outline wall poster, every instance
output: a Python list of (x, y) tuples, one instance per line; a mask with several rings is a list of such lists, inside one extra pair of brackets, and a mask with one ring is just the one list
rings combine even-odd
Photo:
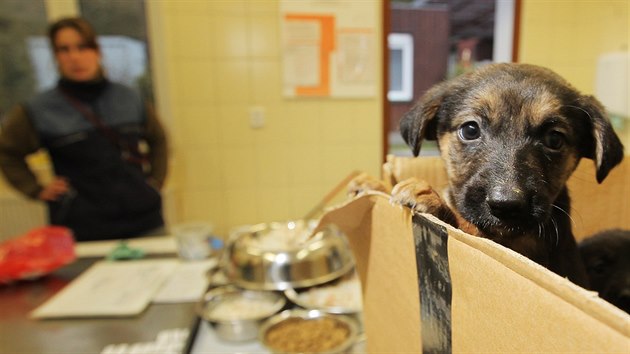
[(371, 1), (312, 0), (308, 1), (284, 0), (280, 2), (283, 68), (283, 96), (292, 98), (309, 97), (366, 98), (375, 96), (377, 91), (377, 57), (380, 40), (377, 36), (376, 26), (378, 22), (377, 2)]

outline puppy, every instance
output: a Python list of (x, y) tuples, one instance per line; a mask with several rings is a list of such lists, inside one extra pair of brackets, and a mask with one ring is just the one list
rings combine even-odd
[(584, 287), (589, 285), (571, 228), (569, 195), (565, 184), (582, 157), (594, 160), (597, 168), (596, 178), (600, 183), (623, 158), (623, 146), (609, 123), (603, 107), (595, 98), (581, 94), (562, 78), (548, 69), (527, 64), (494, 64), (437, 85), (430, 89), (400, 121), (401, 135), (417, 157), (424, 139), (436, 140), (447, 171), (448, 187), (443, 199), (425, 183), (410, 179), (397, 184), (392, 191), (393, 201), (412, 207), (415, 211), (431, 213), (466, 232), (491, 239), (522, 254), (538, 263)]
[(630, 230), (622, 230), (616, 229), (601, 232), (597, 234), (587, 238), (580, 242), (578, 247), (584, 261), (592, 289), (598, 292), (601, 297), (611, 303), (630, 314)]

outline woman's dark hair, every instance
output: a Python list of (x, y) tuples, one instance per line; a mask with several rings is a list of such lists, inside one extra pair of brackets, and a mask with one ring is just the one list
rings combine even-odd
[(48, 35), (53, 51), (56, 51), (55, 38), (58, 32), (62, 29), (67, 28), (71, 28), (75, 30), (80, 34), (84, 41), (84, 45), (97, 51), (101, 51), (100, 50), (97, 40), (97, 35), (91, 24), (84, 19), (79, 17), (70, 17), (66, 18), (63, 18), (51, 24), (48, 30)]

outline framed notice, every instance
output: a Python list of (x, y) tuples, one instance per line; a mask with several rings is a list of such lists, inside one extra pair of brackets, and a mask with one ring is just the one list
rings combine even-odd
[(314, 0), (310, 1), (286, 1), (281, 1), (281, 20), (283, 68), (283, 93), (285, 97), (345, 97), (350, 98), (373, 97), (377, 94), (376, 85), (379, 41), (376, 30), (378, 6), (376, 2), (368, 1), (355, 2)]

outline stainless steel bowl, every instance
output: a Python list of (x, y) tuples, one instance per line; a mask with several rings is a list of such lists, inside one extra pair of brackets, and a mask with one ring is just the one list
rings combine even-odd
[(284, 291), (285, 296), (293, 303), (307, 310), (319, 310), (325, 312), (334, 314), (359, 315), (362, 311), (362, 300), (361, 285), (355, 270), (353, 268), (351, 271), (332, 281), (313, 287), (301, 289), (297, 289), (289, 288)]
[[(223, 255), (222, 266), (229, 281), (243, 288), (261, 290), (284, 290), (290, 288), (300, 288), (321, 284), (339, 277), (353, 268), (354, 262), (351, 251), (344, 236), (338, 229), (331, 225), (325, 228), (313, 238), (307, 239), (304, 235), (308, 235), (312, 227), (298, 224), (294, 222), (286, 223), (273, 223), (257, 225), (231, 236)], [(301, 242), (295, 244), (265, 243), (273, 236), (283, 232), (287, 232), (285, 236), (289, 241), (292, 236), (301, 238)]]
[(265, 321), (259, 329), (259, 341), (268, 349), (274, 353), (345, 353), (354, 345), (358, 336), (358, 327), (354, 319), (343, 315), (335, 315), (315, 310), (286, 310)]
[(246, 341), (256, 339), (261, 323), (266, 319), (280, 311), (286, 305), (286, 299), (281, 293), (265, 291), (244, 290), (230, 285), (215, 288), (207, 292), (198, 304), (196, 310), (198, 315), (212, 326), (219, 338), (228, 341)]

